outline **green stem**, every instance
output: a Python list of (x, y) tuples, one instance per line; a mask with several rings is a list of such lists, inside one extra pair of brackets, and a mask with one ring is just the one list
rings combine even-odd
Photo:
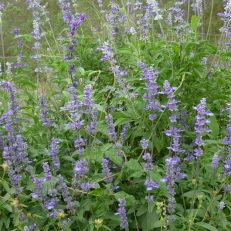
[(6, 66), (5, 53), (4, 40), (3, 35), (2, 20), (2, 13), (0, 10), (0, 28), (1, 40), (2, 50), (3, 62), (4, 70), (6, 70)]

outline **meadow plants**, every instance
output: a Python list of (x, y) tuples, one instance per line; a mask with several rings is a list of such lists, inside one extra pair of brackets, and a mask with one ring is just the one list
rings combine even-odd
[[(8, 11), (18, 4), (12, 3), (0, 4), (0, 30), (6, 30), (16, 40), (14, 49), (5, 49), (3, 36), (1, 36), (2, 50), (0, 64), (0, 230), (75, 230), (79, 231), (108, 230), (140, 230), (144, 231), (159, 230), (220, 230), (229, 231), (231, 227), (231, 139), (230, 16), (231, 0), (224, 0), (224, 12), (217, 12), (217, 16), (225, 24), (220, 28), (221, 36), (217, 44), (204, 38), (205, 25), (203, 23), (204, 6), (203, 1), (180, 0), (163, 3), (157, 0), (105, 1), (89, 1), (88, 5), (94, 7), (95, 17), (82, 11), (80, 1), (70, 0), (59, 0), (55, 2), (58, 30), (50, 10), (51, 1), (27, 0), (22, 2), (20, 10), (30, 12), (31, 28), (25, 28), (16, 21), (13, 29), (2, 27)], [(97, 14), (102, 33), (94, 28)]]

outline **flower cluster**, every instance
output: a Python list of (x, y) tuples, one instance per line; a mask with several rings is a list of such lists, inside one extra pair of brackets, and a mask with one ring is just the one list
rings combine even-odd
[(82, 109), (81, 105), (78, 100), (78, 97), (76, 92), (76, 88), (72, 86), (71, 85), (68, 89), (71, 95), (71, 98), (69, 102), (64, 108), (65, 109), (69, 112), (71, 116), (71, 120), (68, 124), (68, 127), (73, 130), (79, 130), (82, 126), (84, 121), (81, 119), (82, 115)]
[(142, 157), (142, 158), (145, 162), (144, 164), (144, 168), (147, 173), (147, 177), (145, 182), (144, 184), (148, 193), (148, 195), (146, 197), (147, 202), (150, 203), (153, 201), (153, 195), (150, 195), (150, 192), (155, 188), (159, 188), (159, 186), (156, 182), (151, 179), (150, 174), (153, 169), (152, 157), (150, 153), (147, 151), (148, 147), (148, 140), (144, 139), (143, 138), (140, 142), (142, 149), (143, 147), (144, 153)]
[(32, 49), (36, 52), (30, 57), (33, 59), (37, 59), (41, 58), (41, 55), (38, 53), (40, 49), (41, 45), (41, 40), (44, 36), (45, 35), (43, 31), (42, 33), (42, 29), (41, 26), (43, 21), (43, 17), (45, 17), (47, 20), (47, 11), (45, 10), (45, 6), (42, 6), (41, 4), (41, 0), (26, 0), (26, 1), (28, 4), (28, 9), (32, 9), (33, 10), (32, 14), (33, 18), (33, 22), (32, 26), (33, 26), (32, 36), (34, 40), (34, 43)]
[(60, 175), (58, 175), (57, 178), (57, 188), (58, 192), (60, 192), (62, 196), (65, 203), (66, 203), (67, 207), (68, 210), (73, 211), (74, 203), (69, 190), (66, 183), (65, 182), (62, 176)]
[(167, 210), (170, 216), (169, 222), (171, 222), (174, 220), (174, 216), (176, 208), (176, 202), (175, 197), (176, 191), (175, 193), (176, 184), (175, 184), (177, 180), (179, 180), (183, 179), (186, 175), (183, 173), (181, 173), (181, 170), (179, 166), (180, 161), (179, 157), (173, 156), (175, 157), (170, 157), (165, 160), (166, 171), (166, 175), (163, 179), (162, 177), (162, 182), (165, 182), (167, 186), (168, 197), (168, 201)]
[(48, 189), (48, 191), (44, 184), (47, 182), (51, 182), (52, 176), (49, 165), (46, 161), (44, 164), (43, 162), (43, 168), (44, 176), (40, 178), (36, 177), (37, 176), (32, 176), (31, 179), (34, 185), (34, 190), (31, 194), (32, 198), (33, 198), (38, 201), (41, 202), (42, 207), (47, 213), (50, 217), (55, 218), (60, 217), (59, 215), (60, 213), (64, 214), (63, 210), (58, 208), (58, 204), (60, 200), (59, 198), (59, 194), (60, 192), (67, 206), (66, 208), (69, 210), (73, 211), (73, 202), (66, 184), (64, 181), (62, 176), (60, 175), (57, 176), (57, 181), (55, 185), (51, 184), (50, 185)]
[(89, 171), (89, 169), (87, 165), (87, 161), (84, 159), (82, 159), (80, 160), (75, 163), (74, 170), (74, 174), (73, 185), (76, 186), (77, 186), (77, 185), (82, 177), (88, 173)]
[(193, 1), (195, 2), (191, 4), (191, 6), (196, 15), (201, 16), (203, 15), (203, 0), (195, 0), (197, 1)]
[(76, 139), (74, 143), (74, 145), (79, 154), (82, 155), (84, 151), (85, 147), (86, 144), (84, 139), (80, 137)]
[(3, 153), (4, 164), (8, 167), (8, 175), (16, 193), (20, 193), (22, 189), (21, 190), (20, 184), (22, 179), (25, 172), (31, 172), (31, 162), (28, 157), (27, 149), (27, 145), (24, 141), (22, 135), (18, 134), (18, 117), (17, 119), (18, 106), (16, 100), (16, 91), (10, 82), (4, 81), (0, 81), (0, 88), (7, 92), (9, 99), (9, 107), (7, 111), (0, 117), (0, 126), (7, 131), (6, 142), (4, 142)]
[(6, 164), (8, 168), (8, 175), (11, 183), (16, 193), (21, 193), (22, 189), (20, 185), (24, 174), (26, 172), (30, 173), (32, 169), (31, 165), (31, 162), (28, 157), (27, 149), (27, 145), (23, 140), (22, 136), (20, 135), (16, 135), (14, 142), (12, 145), (6, 146), (4, 147), (3, 154), (4, 164)]
[(109, 166), (109, 161), (105, 156), (102, 160), (102, 173), (103, 173), (105, 178), (104, 179), (105, 183), (110, 183), (114, 180), (113, 179), (112, 173)]
[(112, 1), (111, 2), (110, 7), (111, 7), (109, 12), (106, 13), (106, 18), (108, 29), (109, 34), (111, 38), (112, 39), (118, 35), (119, 31), (120, 27), (121, 29), (121, 24), (125, 22), (126, 21), (125, 16), (123, 16), (119, 8), (119, 6)]
[(40, 96), (39, 99), (39, 107), (41, 112), (39, 118), (40, 122), (42, 123), (44, 127), (50, 127), (52, 125), (50, 120), (48, 116), (49, 112), (48, 109), (48, 105), (44, 96)]
[(140, 67), (142, 71), (142, 75), (143, 75), (140, 79), (145, 81), (145, 88), (146, 92), (143, 97), (143, 98), (147, 103), (146, 107), (145, 105), (145, 110), (150, 111), (149, 118), (151, 121), (155, 120), (157, 116), (156, 113), (157, 111), (161, 111), (162, 110), (158, 100), (157, 97), (159, 93), (158, 92), (157, 77), (158, 79), (158, 71), (155, 71), (152, 67), (148, 68), (144, 63), (140, 62), (138, 62), (138, 66)]
[(97, 129), (97, 115), (98, 113), (96, 108), (94, 108), (94, 102), (92, 98), (92, 90), (90, 85), (87, 85), (84, 89), (84, 96), (81, 103), (83, 112), (84, 113), (86, 114), (88, 119), (88, 123), (86, 127), (86, 131), (90, 134), (95, 134)]
[(115, 142), (117, 138), (117, 133), (116, 135), (115, 127), (113, 123), (113, 119), (111, 114), (107, 114), (105, 118), (106, 120), (108, 131), (109, 140)]
[(228, 123), (226, 131), (226, 136), (223, 141), (224, 144), (226, 148), (226, 150), (228, 153), (228, 155), (224, 161), (224, 175), (228, 176), (231, 175), (231, 103), (228, 103), (228, 109), (227, 107), (228, 115)]
[(26, 65), (22, 63), (22, 41), (19, 35), (20, 31), (20, 29), (19, 28), (15, 28), (11, 30), (11, 33), (15, 35), (15, 37), (17, 40), (17, 50), (18, 52), (17, 57), (17, 61), (15, 65), (13, 66), (16, 68), (22, 67)]
[(59, 147), (60, 139), (54, 138), (52, 138), (51, 144), (50, 146), (49, 155), (51, 158), (53, 163), (53, 167), (54, 171), (56, 171), (60, 169), (60, 163), (58, 155), (58, 151)]
[(123, 199), (118, 199), (119, 205), (119, 207), (116, 213), (114, 214), (117, 215), (120, 217), (120, 225), (121, 229), (124, 229), (128, 227), (128, 223), (127, 218), (125, 207), (125, 200)]
[[(63, 19), (66, 24), (68, 28), (68, 35), (69, 43), (68, 50), (69, 54), (63, 58), (67, 61), (75, 60), (74, 59), (74, 53), (75, 49), (74, 49), (77, 42), (77, 40), (75, 37), (76, 32), (78, 27), (84, 22), (85, 18), (85, 14), (83, 13), (72, 13), (72, 4), (70, 0), (58, 0), (58, 6), (59, 6), (61, 10), (63, 15)], [(72, 62), (69, 66), (69, 73), (72, 75), (75, 71), (75, 66)], [(72, 78), (73, 84), (74, 85), (75, 85), (74, 81)]]
[(128, 131), (131, 126), (129, 123), (128, 123), (124, 125), (121, 132), (120, 133), (120, 140), (122, 144), (124, 144), (126, 137)]
[(171, 27), (169, 28), (174, 28), (175, 31), (177, 36), (178, 36), (179, 40), (182, 40), (183, 33), (186, 27), (185, 28), (186, 23), (184, 17), (185, 13), (181, 6), (189, 0), (181, 0), (179, 1), (174, 1), (174, 5), (168, 9), (167, 24)]
[(206, 127), (210, 122), (210, 121), (206, 119), (206, 116), (212, 116), (213, 114), (209, 112), (206, 111), (206, 100), (207, 99), (203, 98), (198, 105), (193, 108), (197, 111), (197, 112), (195, 124), (195, 128), (196, 136), (194, 143), (195, 143), (197, 147), (194, 151), (194, 156), (195, 158), (200, 157), (203, 153), (202, 147), (204, 143), (202, 138), (204, 133), (207, 133), (211, 131)]
[(227, 45), (229, 49), (231, 48), (231, 44), (230, 40), (231, 36), (231, 28), (230, 24), (231, 14), (230, 15), (231, 9), (231, 1), (229, 0), (224, 0), (224, 12), (220, 13), (218, 13), (218, 16), (220, 16), (224, 23), (223, 27), (220, 28), (220, 31), (225, 34), (228, 40)]

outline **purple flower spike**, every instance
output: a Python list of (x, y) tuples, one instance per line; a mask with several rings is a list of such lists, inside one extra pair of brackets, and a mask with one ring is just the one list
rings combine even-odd
[(122, 130), (120, 134), (120, 136), (122, 144), (125, 142), (126, 135), (130, 127), (131, 127), (129, 123), (124, 125)]
[(159, 185), (154, 181), (149, 178), (145, 181), (144, 185), (146, 186), (146, 190), (149, 191), (151, 191), (155, 188), (159, 188)]
[(230, 194), (231, 196), (231, 185), (225, 185), (224, 188), (224, 190)]
[(63, 199), (67, 205), (67, 209), (72, 211), (73, 209), (74, 203), (73, 203), (71, 195), (69, 190), (62, 176), (60, 175), (58, 175), (57, 178), (57, 189), (62, 195)]
[(43, 167), (44, 175), (43, 181), (46, 182), (51, 180), (52, 175), (50, 170), (50, 166), (49, 166), (48, 162), (45, 162), (42, 167)]
[(80, 183), (80, 186), (81, 190), (85, 191), (86, 192), (91, 191), (89, 190), (96, 187), (96, 183), (86, 182), (82, 183)]
[(224, 12), (220, 13), (218, 13), (218, 16), (221, 17), (221, 18), (224, 23), (222, 27), (220, 29), (221, 32), (224, 33), (228, 41), (229, 42), (225, 45), (227, 45), (228, 49), (231, 49), (231, 40), (230, 42), (231, 34), (231, 29), (230, 25), (231, 15), (231, 5), (230, 0), (224, 0)]
[(84, 151), (85, 147), (86, 143), (85, 145), (85, 140), (84, 139), (80, 137), (81, 138), (77, 138), (75, 141), (74, 145), (79, 154), (82, 155)]
[(0, 3), (0, 11), (4, 11), (3, 10), (5, 7), (6, 6), (2, 3)]
[(221, 211), (222, 210), (225, 208), (225, 202), (224, 201), (220, 201), (218, 205), (218, 207)]
[(102, 51), (102, 52), (104, 56), (99, 60), (102, 62), (107, 61), (107, 60), (113, 63), (115, 63), (114, 54), (114, 53), (111, 47), (108, 42), (104, 42), (101, 47), (97, 48), (97, 50)]
[(87, 174), (89, 170), (87, 165), (87, 161), (84, 159), (77, 161), (74, 168), (74, 173), (76, 180), (79, 180), (83, 175)]
[(113, 177), (111, 171), (109, 167), (109, 161), (108, 159), (104, 157), (102, 160), (102, 173), (103, 173), (105, 177), (104, 181), (107, 183), (111, 183), (113, 181)]
[(223, 141), (224, 145), (225, 145), (226, 151), (228, 154), (225, 160), (224, 161), (224, 175), (228, 176), (231, 175), (231, 103), (228, 103), (228, 106), (226, 110), (228, 111), (228, 124), (226, 130), (226, 135)]
[(212, 116), (213, 114), (209, 112), (206, 111), (206, 100), (207, 99), (203, 98), (198, 105), (193, 108), (197, 111), (195, 126), (196, 138), (194, 142), (197, 146), (199, 148), (196, 148), (194, 153), (195, 157), (198, 157), (202, 155), (203, 151), (201, 147), (204, 145), (202, 138), (204, 133), (207, 133), (211, 131), (206, 127), (210, 122), (210, 121), (206, 119), (206, 116)]
[(60, 163), (58, 155), (58, 151), (59, 147), (60, 139), (54, 138), (52, 138), (52, 141), (50, 147), (49, 154), (52, 159), (53, 163), (53, 167), (55, 171), (59, 170), (60, 168)]
[(92, 97), (92, 93), (91, 86), (89, 85), (87, 85), (84, 90), (84, 97), (82, 101), (82, 105), (84, 106), (84, 112), (88, 114), (90, 114), (92, 110), (93, 102)]
[(165, 161), (166, 171), (166, 175), (163, 179), (162, 177), (162, 182), (165, 182), (167, 186), (168, 198), (167, 212), (171, 215), (171, 219), (174, 220), (174, 216), (176, 208), (175, 194), (176, 194), (175, 190), (176, 186), (175, 184), (177, 180), (183, 179), (186, 175), (182, 173), (181, 172), (181, 168), (179, 167), (180, 159), (180, 158), (176, 157), (171, 157), (166, 159)]
[(144, 165), (144, 169), (147, 171), (151, 171), (153, 169), (152, 158), (151, 154), (147, 152), (145, 152), (142, 158), (145, 162)]
[(143, 98), (147, 103), (147, 104), (144, 109), (150, 112), (149, 119), (152, 120), (156, 119), (156, 112), (158, 111), (162, 111), (158, 99), (157, 101), (158, 89), (157, 81), (158, 75), (158, 71), (155, 71), (152, 67), (148, 68), (147, 68), (145, 64), (141, 62), (137, 62), (138, 66), (141, 68), (142, 72), (142, 76), (140, 79), (145, 81), (145, 88), (146, 92), (143, 97)]
[[(72, 2), (68, 0), (58, 0), (58, 5), (62, 12), (63, 18), (63, 20), (66, 24), (68, 28), (68, 32), (67, 35), (70, 42), (68, 48), (69, 54), (64, 57), (64, 60), (67, 61), (72, 60), (75, 58), (74, 53), (74, 48), (77, 42), (76, 37), (76, 33), (78, 28), (84, 21), (86, 17), (87, 16), (83, 13), (74, 13)], [(69, 67), (69, 73), (72, 75), (75, 71), (75, 66), (74, 64), (70, 64)], [(73, 86), (75, 86), (74, 79), (73, 80)]]
[(79, 130), (82, 126), (84, 121), (82, 120), (81, 119), (82, 113), (83, 115), (82, 107), (78, 100), (78, 97), (76, 93), (76, 88), (72, 86), (68, 88), (69, 93), (70, 91), (71, 97), (71, 98), (69, 102), (64, 108), (65, 109), (69, 112), (71, 117), (71, 121), (68, 123), (68, 127), (73, 130)]
[(50, 127), (52, 125), (49, 118), (48, 117), (48, 105), (44, 96), (40, 96), (39, 99), (39, 107), (41, 112), (39, 118), (39, 119), (42, 123), (44, 127)]
[(213, 157), (211, 165), (214, 169), (217, 169), (219, 164), (219, 162), (221, 159), (216, 153)]
[(149, 141), (143, 138), (140, 142), (142, 148), (145, 150), (148, 148), (148, 143)]
[(106, 120), (108, 131), (109, 140), (112, 141), (114, 141), (115, 142), (117, 137), (114, 124), (113, 123), (113, 119), (111, 114), (107, 114), (105, 118)]
[(127, 218), (125, 207), (125, 200), (123, 199), (118, 199), (119, 205), (119, 207), (116, 213), (114, 214), (117, 215), (120, 217), (120, 228), (122, 229), (126, 229), (128, 227), (128, 223)]

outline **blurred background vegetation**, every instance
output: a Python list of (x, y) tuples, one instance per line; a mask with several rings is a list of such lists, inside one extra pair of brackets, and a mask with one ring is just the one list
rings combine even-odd
[[(31, 10), (27, 11), (27, 4), (25, 0), (1, 0), (7, 7), (2, 17), (3, 27), (3, 31), (4, 41), (6, 49), (8, 56), (11, 52), (11, 48), (15, 46), (15, 42), (12, 35), (9, 33), (12, 28), (17, 27), (21, 28), (21, 34), (28, 34), (32, 31)], [(210, 19), (211, 17), (211, 22), (209, 32), (209, 39), (215, 41), (219, 38), (219, 29), (222, 24), (222, 22), (217, 15), (218, 12), (222, 12), (223, 8), (223, 0), (202, 0), (204, 7), (203, 21), (205, 34), (207, 31)], [(91, 31), (98, 30), (101, 20), (103, 16), (99, 12), (97, 0), (75, 0), (78, 4), (77, 8), (79, 12), (85, 12), (87, 16), (87, 19), (83, 28), (85, 33), (88, 36), (92, 36)], [(60, 11), (57, 5), (57, 0), (41, 0), (47, 7), (50, 16), (51, 24), (56, 34), (61, 33), (64, 27)], [(167, 8), (175, 2), (172, 0), (159, 0), (160, 4), (162, 8)], [(126, 4), (129, 0), (115, 0), (120, 4)], [(104, 8), (108, 8), (109, 0), (104, 0)], [(189, 0), (189, 4), (190, 6), (194, 0)]]

